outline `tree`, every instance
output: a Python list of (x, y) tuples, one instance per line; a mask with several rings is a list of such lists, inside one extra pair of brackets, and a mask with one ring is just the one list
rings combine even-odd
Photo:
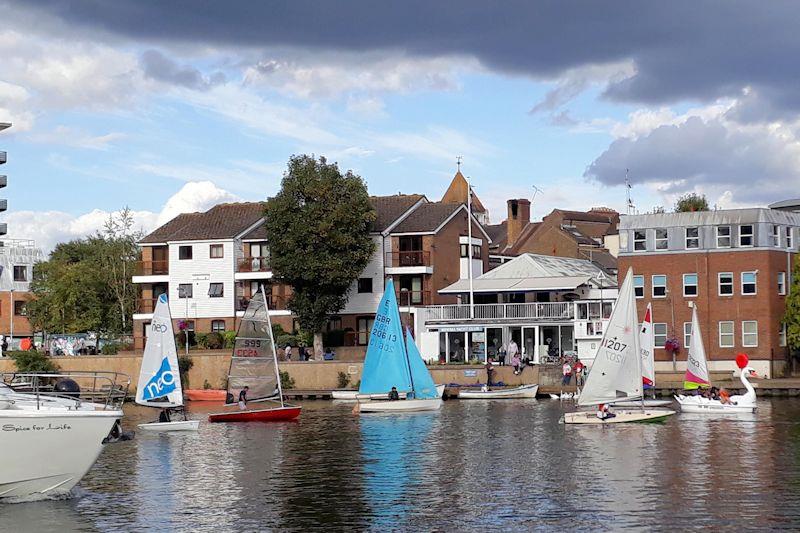
[(800, 350), (800, 254), (796, 254), (794, 260), (794, 265), (792, 275), (792, 280), (786, 300), (786, 307), (783, 322), (786, 328), (787, 344), (792, 351)]
[(705, 195), (700, 195), (696, 193), (688, 193), (678, 198), (674, 209), (676, 213), (684, 212), (705, 211), (709, 211), (709, 207)]
[(329, 316), (339, 312), (345, 306), (350, 288), (369, 262), (374, 252), (374, 244), (370, 236), (370, 228), (375, 216), (364, 181), (350, 170), (342, 175), (336, 163), (329, 164), (324, 157), (297, 155), (290, 158), (280, 191), (275, 197), (268, 200), (265, 210), (266, 226), (273, 270), (278, 277), (292, 287), (293, 293), (287, 304), (288, 308), (297, 315), (301, 329), (314, 333), (314, 350), (317, 357), (322, 355), (322, 330)]

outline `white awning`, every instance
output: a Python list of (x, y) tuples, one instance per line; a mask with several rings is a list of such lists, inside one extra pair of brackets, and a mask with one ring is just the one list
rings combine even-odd
[[(473, 279), (473, 290), (477, 293), (542, 291), (563, 290), (573, 290), (582, 285), (586, 284), (592, 278), (589, 276), (559, 276), (555, 277), (515, 278)], [(440, 294), (469, 293), (469, 279), (461, 279), (455, 283), (440, 290)]]

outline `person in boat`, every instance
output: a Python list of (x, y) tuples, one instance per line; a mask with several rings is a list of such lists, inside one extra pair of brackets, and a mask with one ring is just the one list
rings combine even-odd
[(616, 416), (616, 414), (612, 412), (607, 404), (599, 404), (598, 408), (597, 417), (602, 420), (605, 420)]
[(159, 419), (158, 422), (161, 423), (168, 423), (171, 421), (170, 414), (170, 410), (168, 409), (162, 409), (159, 415)]
[(710, 390), (710, 394), (709, 395), (710, 399), (716, 400), (720, 400), (719, 391), (720, 390), (716, 387), (712, 387)]
[(401, 398), (399, 398), (399, 394), (396, 387), (393, 386), (388, 394), (388, 400), (393, 401), (397, 401)]
[(719, 391), (719, 399), (722, 404), (729, 404), (731, 403), (730, 398), (730, 394), (723, 388), (722, 387)]
[(486, 372), (487, 376), (487, 384), (486, 382), (487, 391), (493, 384), (493, 380), (494, 368), (491, 360), (487, 360), (485, 367)]
[(238, 405), (240, 409), (241, 410), (245, 410), (247, 405), (247, 394), (249, 390), (249, 386), (244, 386), (244, 388), (240, 391), (238, 401)]

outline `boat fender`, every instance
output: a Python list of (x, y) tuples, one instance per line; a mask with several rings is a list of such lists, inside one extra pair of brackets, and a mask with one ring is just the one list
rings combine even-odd
[(81, 389), (77, 382), (72, 379), (68, 378), (63, 378), (58, 380), (54, 387), (55, 392), (65, 396), (70, 396), (76, 398), (80, 396)]

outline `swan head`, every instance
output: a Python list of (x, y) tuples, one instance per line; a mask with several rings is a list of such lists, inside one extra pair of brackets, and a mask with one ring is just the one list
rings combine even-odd
[(759, 377), (756, 372), (752, 367), (747, 366), (741, 370), (741, 372), (744, 377), (751, 378), (757, 378)]

